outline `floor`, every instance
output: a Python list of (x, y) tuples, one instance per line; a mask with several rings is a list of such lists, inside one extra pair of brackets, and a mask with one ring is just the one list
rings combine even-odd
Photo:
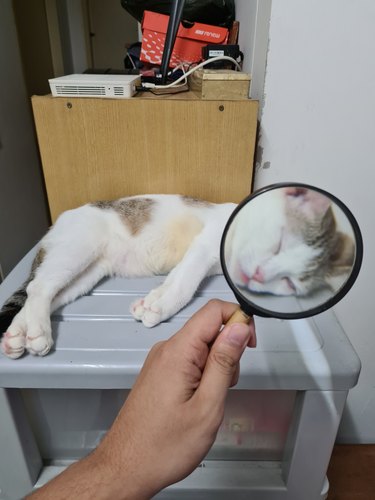
[(330, 484), (328, 500), (375, 500), (375, 445), (335, 445), (327, 475)]

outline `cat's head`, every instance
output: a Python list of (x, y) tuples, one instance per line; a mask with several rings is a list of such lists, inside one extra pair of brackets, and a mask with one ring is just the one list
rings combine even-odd
[(304, 296), (319, 288), (330, 287), (336, 291), (346, 279), (353, 265), (355, 249), (353, 239), (338, 230), (330, 199), (318, 192), (303, 188), (295, 187), (274, 190), (255, 198), (251, 201), (251, 218), (244, 212), (239, 212), (232, 228), (232, 239), (228, 252), (228, 272), (236, 285), (254, 292), (278, 295), (291, 295)]

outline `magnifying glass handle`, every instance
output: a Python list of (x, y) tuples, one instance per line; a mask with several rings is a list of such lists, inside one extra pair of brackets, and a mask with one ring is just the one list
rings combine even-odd
[(229, 325), (233, 323), (240, 323), (249, 324), (252, 318), (253, 317), (248, 315), (240, 308), (238, 308), (233, 314), (227, 322), (226, 325)]

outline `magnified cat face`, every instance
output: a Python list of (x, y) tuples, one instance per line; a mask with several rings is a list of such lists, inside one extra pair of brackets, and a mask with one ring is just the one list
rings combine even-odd
[(352, 222), (342, 208), (327, 193), (302, 185), (284, 185), (280, 187), (267, 190), (252, 198), (240, 208), (230, 222), (223, 241), (224, 272), (229, 279), (230, 285), (236, 289), (245, 300), (270, 312), (274, 315), (299, 313), (316, 308), (330, 300), (344, 287), (352, 273), (356, 260), (357, 244)]

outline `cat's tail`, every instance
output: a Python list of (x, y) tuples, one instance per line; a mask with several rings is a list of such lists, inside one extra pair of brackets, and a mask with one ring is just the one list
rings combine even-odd
[(13, 319), (20, 310), (21, 310), (25, 303), (27, 296), (26, 288), (30, 281), (29, 279), (6, 301), (0, 311), (0, 336), (6, 332)]

